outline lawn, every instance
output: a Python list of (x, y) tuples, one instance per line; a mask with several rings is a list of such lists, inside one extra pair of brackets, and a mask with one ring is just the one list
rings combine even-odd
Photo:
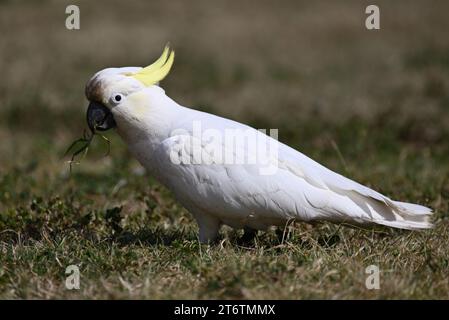
[[(69, 31), (64, 26), (65, 1), (1, 2), (0, 27), (3, 32), (0, 44), (0, 68), (2, 72), (0, 107), (0, 298), (165, 299), (175, 298), (226, 299), (377, 299), (449, 299), (449, 61), (449, 20), (445, 17), (449, 3), (435, 0), (432, 5), (419, 1), (378, 1), (382, 16), (380, 31), (367, 31), (364, 27), (364, 1), (289, 1), (277, 6), (267, 0), (241, 4), (218, 1), (212, 6), (207, 0), (186, 3), (140, 2), (80, 2), (81, 30)], [(189, 213), (177, 203), (170, 192), (143, 171), (113, 131), (106, 134), (111, 141), (111, 153), (101, 140), (94, 142), (85, 158), (70, 171), (64, 151), (86, 129), (84, 84), (96, 71), (109, 66), (144, 65), (156, 59), (167, 40), (171, 42), (177, 54), (173, 71), (162, 84), (168, 95), (182, 104), (247, 123), (257, 128), (279, 128), (279, 139), (336, 171), (399, 200), (422, 204), (434, 208), (434, 230), (414, 232), (382, 228), (365, 230), (330, 224), (310, 225), (298, 222), (284, 229), (259, 232), (254, 242), (243, 245), (238, 240), (243, 232), (224, 227), (218, 244), (199, 245), (196, 225)], [(367, 290), (365, 269), (372, 264), (380, 268), (380, 290)], [(66, 266), (77, 265), (80, 271), (80, 290), (66, 289)]]

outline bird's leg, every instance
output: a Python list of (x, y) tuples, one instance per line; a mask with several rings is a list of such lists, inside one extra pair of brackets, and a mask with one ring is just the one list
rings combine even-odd
[(238, 241), (239, 244), (248, 244), (252, 242), (257, 234), (257, 230), (248, 227), (244, 227), (244, 233), (243, 235)]
[(195, 217), (199, 227), (199, 239), (201, 243), (205, 244), (214, 242), (218, 238), (219, 231), (221, 224), (219, 219), (210, 215), (206, 214), (198, 214), (200, 215), (195, 215)]

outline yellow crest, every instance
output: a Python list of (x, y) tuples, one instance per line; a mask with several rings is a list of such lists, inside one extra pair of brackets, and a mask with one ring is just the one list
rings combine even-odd
[(157, 83), (166, 77), (170, 70), (173, 64), (175, 55), (174, 51), (170, 49), (168, 45), (166, 45), (161, 56), (152, 64), (131, 75), (131, 76), (140, 81), (147, 86), (153, 85)]

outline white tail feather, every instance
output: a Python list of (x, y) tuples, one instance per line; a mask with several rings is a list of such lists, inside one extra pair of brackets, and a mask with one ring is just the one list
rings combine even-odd
[(362, 211), (362, 220), (366, 223), (374, 223), (391, 227), (410, 230), (428, 229), (433, 227), (433, 224), (429, 221), (430, 217), (433, 213), (431, 209), (421, 205), (396, 201), (394, 201), (384, 196), (382, 201), (377, 198), (373, 198), (359, 193), (353, 190), (343, 190), (339, 189), (338, 191), (334, 188), (340, 195), (344, 195), (351, 199), (355, 206), (354, 208), (359, 212), (359, 218)]
[(405, 220), (403, 221), (397, 221), (377, 220), (373, 221), (373, 222), (378, 224), (396, 228), (404, 229), (409, 230), (415, 230), (428, 229), (433, 227), (433, 224), (427, 221), (417, 222)]

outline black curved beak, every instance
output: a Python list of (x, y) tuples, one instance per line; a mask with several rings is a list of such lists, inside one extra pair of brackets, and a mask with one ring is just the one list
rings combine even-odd
[(94, 132), (97, 130), (100, 131), (105, 131), (112, 128), (116, 127), (116, 123), (113, 117), (112, 113), (108, 108), (101, 104), (97, 102), (90, 102), (88, 107), (86, 116), (88, 125), (91, 131)]

